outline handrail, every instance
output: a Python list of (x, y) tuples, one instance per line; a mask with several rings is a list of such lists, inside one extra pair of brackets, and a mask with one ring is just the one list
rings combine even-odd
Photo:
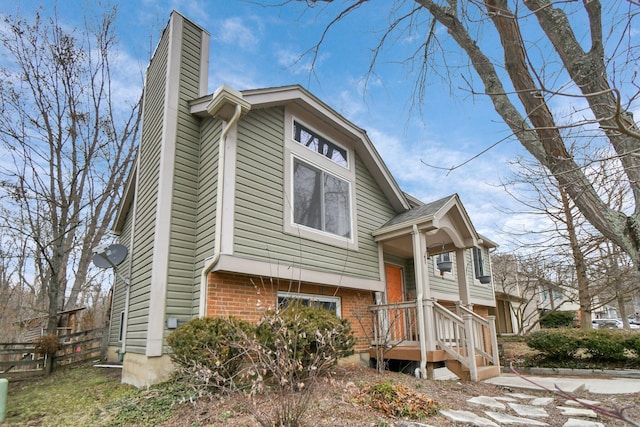
[(433, 302), (434, 310), (436, 333), (436, 341), (440, 347), (448, 354), (457, 360), (465, 364), (469, 363), (466, 356), (467, 352), (466, 334), (463, 319), (437, 302)]
[(380, 311), (387, 310), (391, 308), (410, 308), (417, 307), (416, 300), (412, 301), (407, 301), (395, 303), (372, 305), (369, 306), (369, 311), (375, 312), (376, 311)]
[(457, 305), (457, 313), (433, 300), (424, 300), (421, 305), (415, 300), (388, 304), (372, 305), (368, 307), (373, 316), (373, 335), (372, 345), (387, 348), (393, 348), (403, 343), (412, 344), (428, 338), (422, 336), (418, 322), (418, 310), (427, 310), (427, 305), (431, 307), (423, 320), (435, 333), (432, 341), (451, 358), (456, 360), (469, 369), (471, 378), (474, 382), (478, 377), (477, 362), (483, 365), (499, 365), (497, 346), (497, 341), (495, 337), (495, 320), (493, 316), (486, 319), (466, 307)]
[(465, 314), (469, 314), (473, 317), (474, 321), (476, 321), (488, 327), (489, 325), (489, 321), (483, 317), (479, 315), (472, 310), (462, 305), (458, 304), (456, 306), (458, 310), (459, 310), (465, 313)]
[[(472, 310), (460, 304), (456, 304), (456, 307), (459, 312), (469, 315), (473, 322), (473, 332), (475, 336), (475, 351), (487, 362), (494, 365), (499, 366), (499, 358), (498, 354), (497, 341), (495, 338), (495, 317), (491, 316), (487, 319), (479, 315)], [(487, 336), (489, 341), (487, 343)]]

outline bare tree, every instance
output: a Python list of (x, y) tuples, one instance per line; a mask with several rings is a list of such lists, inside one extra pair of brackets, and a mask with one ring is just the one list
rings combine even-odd
[[(373, 50), (372, 62), (368, 72), (372, 73), (385, 45), (396, 39), (390, 35), (414, 28), (413, 35), (423, 34), (410, 60), (419, 65), (413, 97), (415, 103), (423, 102), (431, 64), (447, 55), (441, 49), (448, 44), (440, 39), (448, 36), (467, 57), (470, 72), (465, 75), (465, 68), (455, 64), (456, 75), (460, 71), (470, 94), (488, 96), (497, 112), (514, 136), (539, 163), (548, 169), (581, 213), (600, 233), (623, 249), (640, 269), (640, 155), (640, 132), (630, 110), (640, 94), (635, 69), (638, 47), (632, 34), (632, 23), (640, 11), (636, 1), (620, 0), (606, 2), (605, 8), (598, 0), (555, 2), (548, 0), (484, 0), (475, 2), (467, 0), (407, 0), (393, 2), (389, 7), (390, 22)], [(631, 204), (622, 210), (608, 204), (594, 186), (585, 164), (571, 154), (568, 142), (561, 132), (562, 128), (571, 128), (582, 137), (588, 137), (592, 144), (609, 147), (614, 165), (621, 170), (630, 189)], [(365, 0), (350, 0), (327, 25), (319, 41), (309, 52), (315, 59), (328, 31), (342, 20), (371, 3)], [(573, 112), (563, 117), (562, 111), (552, 110), (556, 100), (569, 99), (573, 104)], [(309, 6), (327, 0), (304, 0)]]
[(134, 158), (140, 120), (140, 93), (134, 93), (129, 101), (118, 100), (114, 94), (112, 66), (117, 47), (113, 31), (117, 8), (109, 8), (94, 18), (87, 18), (82, 29), (70, 29), (58, 21), (56, 16), (45, 18), (38, 13), (32, 18), (6, 16), (0, 31), (0, 43), (7, 61), (0, 71), (0, 141), (4, 160), (0, 164), (0, 197), (7, 212), (0, 225), (17, 240), (24, 242), (30, 259), (21, 260), (28, 264), (23, 270), (37, 293), (48, 317), (48, 333), (56, 333), (58, 311), (74, 308), (82, 291), (89, 285), (88, 276), (93, 248), (101, 241), (115, 212), (119, 195)]

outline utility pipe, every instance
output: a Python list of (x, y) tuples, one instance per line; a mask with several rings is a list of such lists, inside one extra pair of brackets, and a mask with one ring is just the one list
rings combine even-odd
[(214, 245), (214, 255), (204, 267), (201, 274), (200, 283), (200, 294), (199, 317), (204, 317), (206, 314), (206, 307), (208, 283), (208, 276), (220, 259), (221, 245), (222, 213), (222, 205), (224, 186), (224, 171), (226, 147), (226, 138), (228, 133), (240, 118), (242, 112), (242, 108), (240, 104), (236, 104), (235, 111), (220, 135), (218, 151), (218, 176), (216, 194), (216, 215)]

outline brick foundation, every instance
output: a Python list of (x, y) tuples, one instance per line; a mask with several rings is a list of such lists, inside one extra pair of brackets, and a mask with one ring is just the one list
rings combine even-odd
[(357, 339), (356, 352), (368, 349), (373, 334), (372, 315), (367, 308), (374, 303), (373, 292), (313, 284), (300, 283), (282, 280), (229, 273), (217, 272), (210, 274), (208, 280), (207, 307), (206, 314), (212, 317), (225, 317), (232, 316), (253, 322), (258, 322), (265, 310), (274, 309), (277, 303), (277, 291), (339, 297), (341, 301), (341, 316), (350, 321), (354, 335)]

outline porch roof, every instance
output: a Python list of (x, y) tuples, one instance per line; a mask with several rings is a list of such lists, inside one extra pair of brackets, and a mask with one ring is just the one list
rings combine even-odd
[(468, 215), (457, 194), (453, 194), (430, 203), (419, 205), (397, 215), (372, 233), (376, 241), (386, 242), (409, 236), (413, 230), (415, 224), (420, 231), (427, 232), (427, 243), (441, 243), (440, 252), (450, 251), (456, 248), (467, 248), (479, 245), (481, 239), (472, 224)]

